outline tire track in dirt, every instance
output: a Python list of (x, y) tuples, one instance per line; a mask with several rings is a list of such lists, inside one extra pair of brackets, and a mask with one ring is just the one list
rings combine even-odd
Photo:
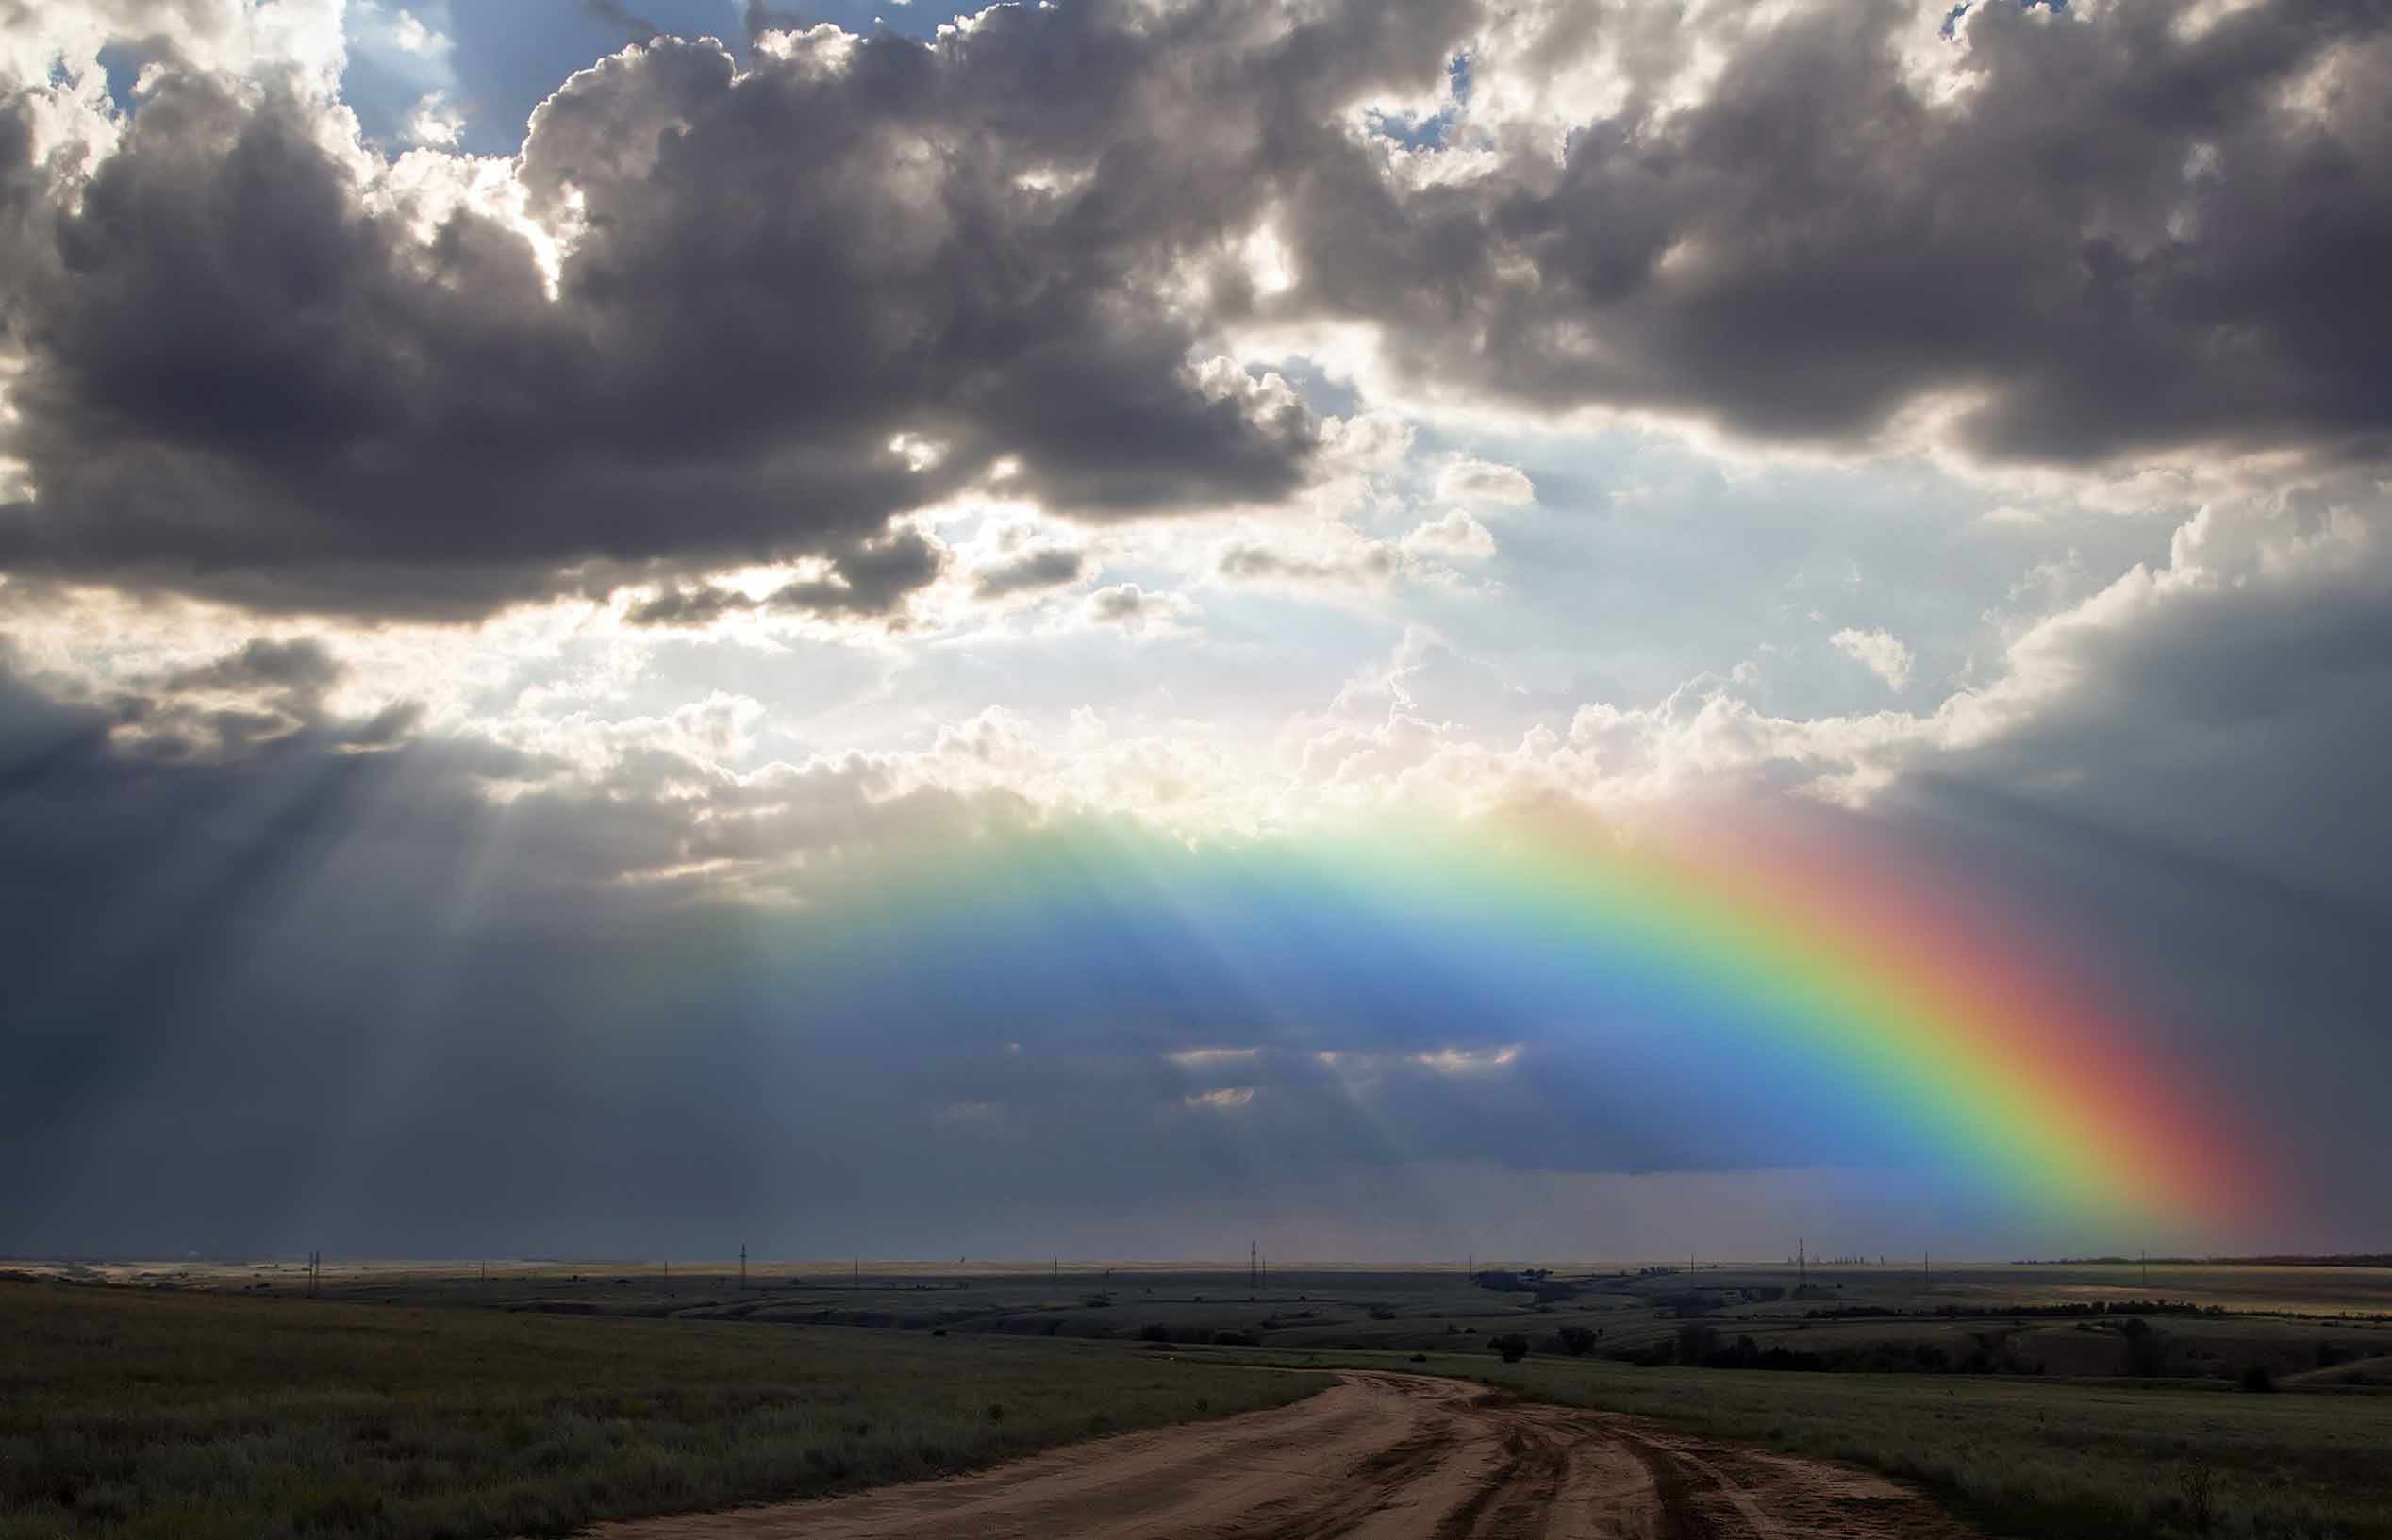
[(1982, 1539), (1910, 1488), (1853, 1470), (1714, 1441), (1625, 1416), (1533, 1404), (1460, 1381), (1352, 1370), (1328, 1391), (1284, 1408), (1075, 1445), (972, 1475), (877, 1489), (854, 1496), (600, 1526), (588, 1532), (596, 1540), (1967, 1540)]

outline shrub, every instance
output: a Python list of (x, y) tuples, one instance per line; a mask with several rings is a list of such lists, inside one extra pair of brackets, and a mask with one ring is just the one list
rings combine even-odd
[(2129, 1317), (2119, 1329), (2126, 1345), (2129, 1375), (2140, 1377), (2162, 1377), (2170, 1374), (2176, 1362), (2178, 1344), (2171, 1334), (2153, 1328), (2138, 1317)]
[(2238, 1378), (2237, 1388), (2244, 1392), (2273, 1393), (2278, 1388), (2270, 1369), (2265, 1364), (2253, 1363), (2244, 1367)]
[(1565, 1326), (1559, 1330), (1558, 1335), (1564, 1350), (1571, 1357), (1583, 1357), (1591, 1352), (1595, 1345), (1598, 1333), (1591, 1329), (1582, 1326)]
[(1238, 1347), (1253, 1348), (1261, 1346), (1260, 1338), (1251, 1333), (1229, 1330), (1223, 1330), (1213, 1333), (1211, 1339), (1212, 1345), (1222, 1347)]
[(1139, 1333), (1141, 1340), (1149, 1343), (1167, 1344), (1171, 1340), (1169, 1328), (1159, 1323), (1153, 1323), (1142, 1327)]
[(1529, 1340), (1522, 1334), (1516, 1333), (1496, 1336), (1490, 1344), (1505, 1363), (1517, 1363), (1525, 1358), (1531, 1350)]

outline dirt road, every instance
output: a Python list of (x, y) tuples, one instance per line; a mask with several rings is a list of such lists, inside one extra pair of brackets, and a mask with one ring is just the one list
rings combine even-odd
[(1722, 1444), (1623, 1416), (1520, 1403), (1478, 1386), (1418, 1376), (1351, 1372), (1323, 1393), (1286, 1408), (1073, 1446), (970, 1476), (885, 1488), (848, 1498), (604, 1526), (591, 1532), (607, 1540), (1971, 1540), (1978, 1532), (1949, 1518), (1909, 1487), (1827, 1465)]

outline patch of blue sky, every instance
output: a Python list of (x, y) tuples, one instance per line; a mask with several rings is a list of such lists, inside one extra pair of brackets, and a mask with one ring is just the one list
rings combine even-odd
[(1414, 452), (1424, 464), (1462, 454), (1522, 469), (1537, 488), (1534, 505), (1471, 506), (1499, 551), (1472, 571), (1504, 586), (1502, 603), (1453, 601), (1437, 604), (1436, 626), (1463, 654), (1495, 662), (1531, 694), (1584, 694), (1626, 705), (1653, 703), (1687, 680), (1755, 665), (1743, 694), (1764, 708), (1799, 716), (1894, 704), (1885, 687), (1828, 642), (1838, 629), (1887, 629), (1918, 654), (1907, 704), (1929, 704), (2000, 653), (1999, 618), (2044, 608), (2048, 597), (2028, 589), (2038, 567), (2067, 568), (2081, 585), (2102, 585), (2138, 562), (2164, 561), (2173, 520), (2166, 509), (2098, 520), (2006, 517), (1999, 493), (1919, 460), (1894, 458), (1842, 467), (1788, 459), (1757, 464), (1722, 462), (1670, 434), (1622, 426), (1582, 434), (1499, 436), (1419, 432)]
[(1446, 103), (1433, 114), (1393, 113), (1372, 108), (1367, 114), (1371, 131), (1410, 150), (1439, 150), (1449, 148), (1448, 136), (1470, 101), (1471, 77), (1470, 57), (1467, 52), (1454, 55), (1447, 69), (1448, 87)]
[[(429, 98), (457, 107), (458, 80), (454, 12), (450, 0), (421, 0), (413, 5), (357, 5), (345, 13), (344, 30), (347, 58), (341, 81), (341, 97), (357, 116), (367, 142), (390, 154), (403, 151), (417, 141), (411, 126)], [(468, 135), (474, 125), (469, 112), (461, 127)]]

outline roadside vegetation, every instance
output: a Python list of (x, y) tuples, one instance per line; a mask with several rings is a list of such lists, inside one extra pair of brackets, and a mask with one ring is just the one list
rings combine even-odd
[(957, 1471), (1088, 1436), (1237, 1413), (1301, 1399), (1325, 1382), (1079, 1343), (383, 1306), (0, 1281), (0, 1540), (92, 1540), (157, 1536), (216, 1540), (339, 1535), (394, 1540), (566, 1534), (586, 1522), (809, 1496)]

